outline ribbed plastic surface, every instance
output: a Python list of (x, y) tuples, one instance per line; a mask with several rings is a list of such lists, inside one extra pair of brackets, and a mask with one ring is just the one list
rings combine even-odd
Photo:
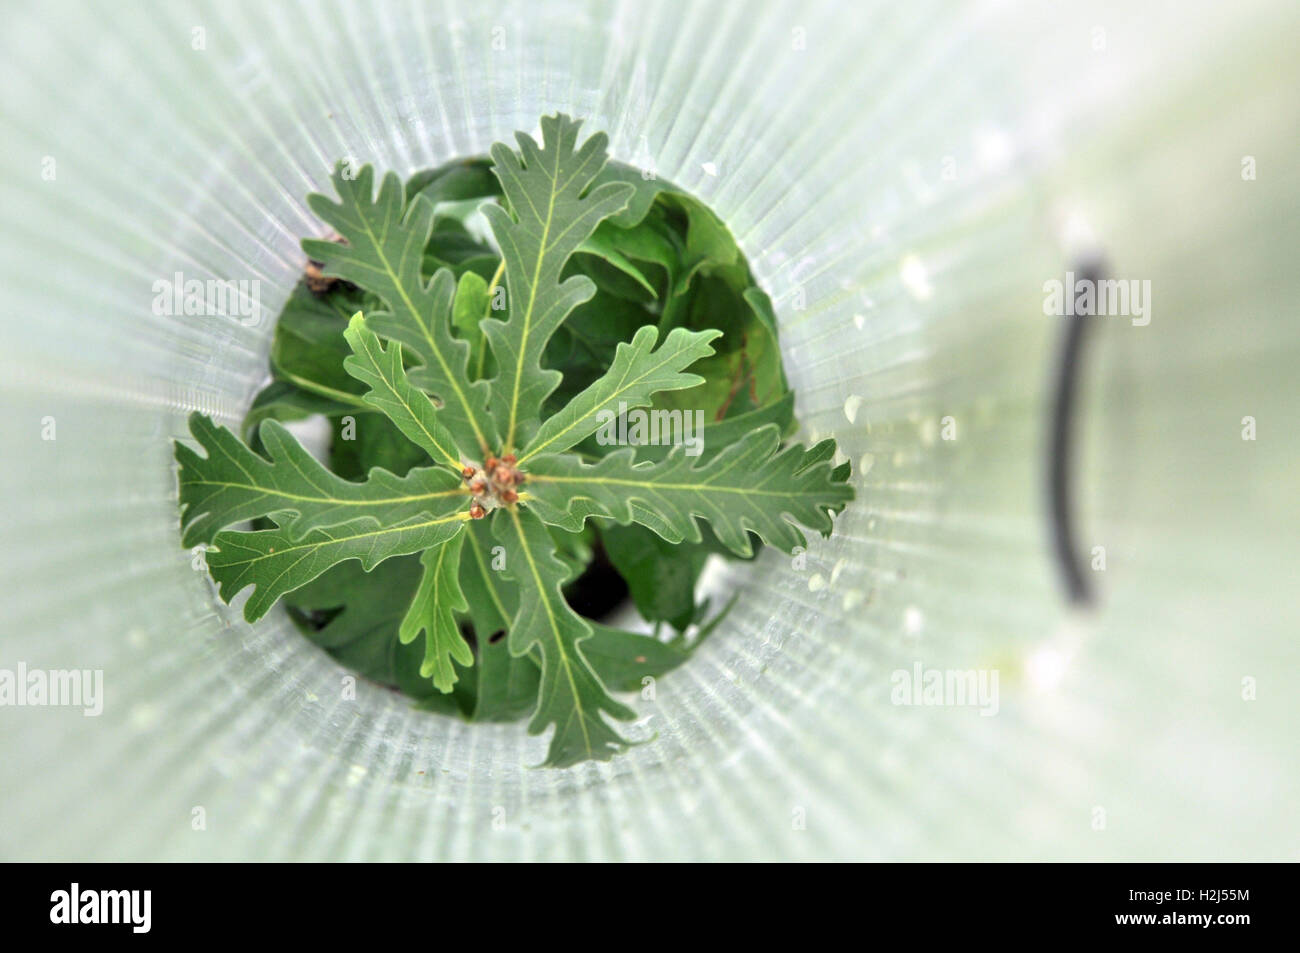
[[(103, 669), (105, 711), (0, 707), (0, 858), (1296, 858), (1297, 529), (1296, 150), (1300, 108), (1295, 6), (976, 4), (476, 3), (120, 5), (43, 4), (8, 13), (0, 42), (0, 283), (0, 667)], [(773, 553), (721, 581), (744, 594), (724, 627), (692, 663), (663, 679), (632, 730), (647, 741), (613, 763), (540, 771), (545, 743), (518, 726), (470, 726), (410, 711), (399, 697), (363, 685), (355, 702), (341, 697), (341, 669), (299, 637), (279, 611), (252, 628), (221, 602), (178, 542), (171, 443), (194, 408), (234, 424), (262, 382), (274, 316), (302, 270), (298, 238), (319, 230), (303, 201), (343, 155), (404, 172), (479, 152), (558, 108), (610, 133), (614, 156), (653, 168), (711, 203), (730, 225), (775, 301), (805, 437), (835, 436), (855, 467), (858, 498), (800, 570)], [(1067, 612), (1049, 554), (1042, 484), (1048, 380), (1062, 319), (1043, 316), (1043, 283), (1098, 246), (1117, 276), (1152, 280), (1152, 323), (1107, 319), (1088, 356), (1081, 418), (1080, 543), (1107, 548), (1096, 613)], [(999, 712), (891, 705), (892, 672), (928, 667), (998, 669)], [(260, 280), (262, 320), (154, 315), (154, 281), (183, 276)], [(1257, 418), (1258, 440), (1239, 437), (1245, 415)], [(1242, 181), (1244, 155), (1256, 156), (1258, 179)]]

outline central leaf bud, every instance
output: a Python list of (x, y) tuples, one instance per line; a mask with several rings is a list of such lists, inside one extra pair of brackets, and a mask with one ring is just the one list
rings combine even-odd
[(518, 500), (518, 486), (524, 482), (525, 476), (517, 467), (517, 460), (514, 454), (508, 453), (499, 458), (492, 455), (488, 455), (481, 466), (467, 465), (462, 471), (462, 477), (473, 497), (470, 512), (471, 518), (481, 519), (491, 510), (499, 506), (513, 504)]

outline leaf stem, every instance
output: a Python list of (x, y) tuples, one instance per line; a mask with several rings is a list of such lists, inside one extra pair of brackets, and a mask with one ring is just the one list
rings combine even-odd
[(373, 412), (375, 409), (367, 405), (359, 396), (323, 385), (281, 370), (277, 370), (276, 375), (286, 380), (300, 389), (340, 402), (355, 406), (367, 412)]

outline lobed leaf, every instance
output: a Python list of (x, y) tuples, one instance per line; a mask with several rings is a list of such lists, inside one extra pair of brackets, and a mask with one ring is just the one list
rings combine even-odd
[(474, 721), (512, 721), (527, 715), (536, 707), (541, 668), (533, 656), (541, 654), (534, 648), (529, 654), (517, 657), (510, 653), (505, 635), (518, 606), (518, 587), (512, 580), (506, 579), (503, 569), (493, 569), (493, 560), (505, 553), (496, 544), (488, 520), (471, 522), (467, 528), (460, 570), (460, 585), (469, 602), (469, 616), (474, 628), (478, 644), (479, 690), (473, 714)]
[(467, 507), (467, 493), (458, 476), (440, 468), (420, 468), (400, 478), (385, 470), (373, 469), (364, 484), (344, 480), (322, 466), (278, 421), (264, 420), (258, 433), (269, 458), (253, 452), (230, 431), (197, 412), (190, 415), (191, 434), (208, 455), (200, 456), (192, 447), (176, 442), (175, 457), (180, 464), (179, 477), (183, 546), (211, 543), (220, 529), (258, 517), (275, 516), (283, 534), (296, 541), (315, 529), (360, 520), (375, 525), (392, 525), (424, 516), (443, 516)]
[(698, 466), (677, 446), (662, 463), (636, 463), (632, 447), (617, 451), (590, 465), (569, 454), (534, 458), (528, 469), (525, 502), (544, 520), (574, 531), (590, 515), (609, 517), (622, 524), (634, 522), (649, 526), (670, 542), (702, 539), (694, 517), (705, 518), (720, 541), (735, 554), (747, 556), (753, 551), (748, 532), (787, 552), (805, 541), (795, 522), (828, 534), (832, 527), (831, 514), (841, 511), (852, 497), (852, 488), (829, 466), (835, 443), (828, 440), (808, 450), (795, 444), (777, 453), (781, 431), (773, 424), (757, 429)]
[(519, 603), (508, 634), (510, 654), (521, 657), (535, 648), (541, 652), (541, 675), (537, 706), (529, 725), (529, 733), (537, 734), (553, 723), (555, 727), (545, 764), (561, 768), (589, 759), (606, 760), (625, 748), (628, 742), (610, 727), (603, 715), (625, 720), (635, 717), (632, 711), (612, 698), (581, 652), (580, 643), (592, 634), (592, 626), (569, 607), (559, 590), (568, 570), (555, 555), (555, 546), (545, 525), (530, 512), (513, 506), (494, 515), (494, 533), (507, 549), (506, 576), (518, 585)]
[(593, 182), (593, 186), (616, 182), (626, 183), (634, 190), (625, 208), (609, 219), (611, 225), (625, 229), (631, 229), (645, 219), (656, 199), (662, 193), (671, 193), (679, 191), (676, 187), (640, 168), (617, 161), (609, 161)]
[(384, 413), (408, 439), (428, 452), (432, 459), (458, 470), (463, 466), (452, 436), (440, 421), (438, 410), (427, 395), (412, 383), (403, 365), (402, 345), (395, 340), (386, 351), (377, 336), (370, 331), (361, 315), (356, 313), (352, 318), (344, 335), (353, 352), (343, 363), (346, 373), (370, 387), (362, 399), (370, 406)]
[(305, 240), (302, 247), (310, 256), (324, 263), (323, 273), (342, 277), (380, 297), (388, 307), (367, 317), (372, 332), (402, 343), (423, 365), (411, 376), (414, 383), (442, 400), (441, 418), (462, 451), (477, 456), (496, 443), (495, 428), (487, 412), (487, 384), (470, 381), (467, 369), (469, 346), (451, 334), (451, 312), (455, 280), (451, 273), (441, 268), (426, 285), (421, 272), (424, 249), (433, 228), (434, 206), (429, 199), (418, 195), (407, 210), (403, 183), (394, 173), (387, 173), (375, 198), (372, 168), (368, 164), (351, 178), (342, 164), (332, 178), (341, 202), (335, 203), (316, 193), (307, 198), (312, 211), (335, 229), (347, 244), (318, 240)]
[(703, 546), (692, 544), (672, 544), (651, 529), (636, 525), (626, 526), (613, 525), (602, 527), (601, 538), (607, 557), (625, 581), (638, 611), (644, 619), (654, 622), (667, 622), (679, 630), (685, 629), (693, 619), (696, 607), (695, 586), (709, 553)]
[(399, 627), (399, 639), (404, 644), (410, 644), (423, 630), (426, 635), (425, 654), (420, 669), (421, 677), (432, 678), (435, 688), (444, 693), (449, 693), (459, 678), (452, 664), (453, 660), (464, 666), (473, 666), (474, 658), (469, 645), (460, 633), (457, 614), (468, 609), (468, 604), (458, 582), (462, 545), (466, 536), (462, 533), (434, 548), (426, 550), (421, 557), (423, 572), (419, 586)]
[(472, 717), (473, 721), (492, 722), (514, 721), (528, 716), (537, 706), (541, 674), (539, 664), (534, 658), (536, 650), (522, 657), (515, 657), (510, 653), (507, 640), (503, 636), (494, 642), (489, 639), (479, 644), (479, 691)]
[[(714, 421), (707, 421), (699, 434), (703, 448), (700, 462), (711, 457), (753, 431), (767, 424), (777, 424), (783, 436), (788, 436), (792, 429), (793, 419), (794, 391), (787, 391), (781, 398), (761, 408)], [(672, 444), (639, 444), (635, 449), (637, 461), (661, 461), (671, 452)]]
[(572, 310), (593, 295), (596, 286), (585, 276), (560, 277), (568, 258), (590, 237), (601, 221), (623, 209), (634, 192), (631, 184), (611, 182), (586, 191), (605, 165), (607, 138), (602, 132), (589, 137), (580, 149), (576, 145), (579, 122), (558, 114), (542, 118), (543, 146), (521, 133), (517, 135), (519, 154), (499, 143), (490, 149), (495, 171), (511, 211), (495, 205), (484, 205), (483, 212), (502, 251), (511, 313), (506, 321), (490, 318), (482, 323), (499, 371), (491, 382), (491, 405), (507, 452), (526, 442), (535, 430), (538, 411), (561, 378), (559, 371), (542, 369), (541, 359), (548, 340)]
[(678, 328), (668, 334), (659, 349), (653, 349), (659, 333), (652, 325), (638, 329), (631, 342), (618, 344), (613, 362), (606, 373), (573, 399), (566, 407), (546, 420), (519, 456), (520, 464), (532, 457), (544, 453), (557, 453), (571, 448), (600, 428), (606, 415), (618, 416), (621, 410), (647, 406), (656, 393), (694, 387), (704, 379), (683, 369), (714, 353), (709, 343), (721, 334), (716, 331), (693, 332)]
[(222, 531), (215, 536), (215, 548), (207, 552), (207, 564), (223, 599), (228, 603), (248, 585), (255, 588), (244, 607), (244, 618), (251, 622), (263, 616), (280, 597), (310, 582), (335, 565), (349, 559), (358, 559), (367, 572), (389, 557), (414, 553), (436, 546), (457, 535), (469, 515), (463, 510), (434, 517), (421, 516), (392, 525), (373, 526), (371, 521), (356, 521), (322, 529), (315, 529), (301, 538), (292, 537), (284, 526), (250, 532)]
[(658, 678), (687, 661), (693, 652), (694, 646), (689, 647), (682, 643), (666, 642), (649, 635), (635, 633), (592, 622), (593, 635), (584, 643), (584, 653), (605, 683), (621, 691), (638, 691), (643, 687), (642, 678)]

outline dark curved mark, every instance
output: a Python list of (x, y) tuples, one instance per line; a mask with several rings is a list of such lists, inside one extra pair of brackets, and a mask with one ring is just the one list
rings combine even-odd
[[(1050, 530), (1057, 564), (1066, 588), (1068, 601), (1075, 605), (1086, 606), (1094, 602), (1095, 594), (1076, 542), (1072, 487), (1075, 446), (1074, 436), (1079, 374), (1085, 338), (1095, 318), (1076, 315), (1062, 319), (1065, 323), (1055, 371), (1047, 453)], [(1101, 261), (1093, 260), (1076, 267), (1077, 280), (1097, 281), (1104, 270)]]

